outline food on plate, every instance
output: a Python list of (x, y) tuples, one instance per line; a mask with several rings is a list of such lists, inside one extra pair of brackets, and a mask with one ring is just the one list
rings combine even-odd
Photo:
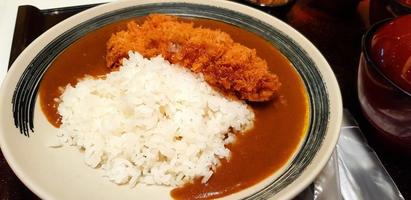
[(178, 21), (177, 17), (173, 16), (154, 14), (147, 17), (143, 24), (138, 25), (133, 21), (127, 24), (127, 30), (121, 31), (114, 34), (107, 43), (107, 57), (106, 55), (107, 66), (111, 68), (118, 68), (121, 64), (122, 59), (125, 58), (130, 50), (139, 52), (145, 57), (150, 57), (161, 55), (167, 60), (173, 63), (179, 64), (197, 73), (202, 73), (206, 81), (212, 86), (227, 94), (230, 94), (239, 98), (251, 101), (265, 101), (270, 100), (274, 97), (280, 86), (279, 78), (274, 74), (269, 72), (266, 61), (257, 56), (256, 51), (234, 41), (227, 33), (217, 30), (213, 30), (201, 27), (194, 27), (193, 23), (184, 22)]
[(105, 171), (105, 175), (112, 181), (118, 184), (130, 183), (132, 186), (138, 183), (174, 186), (181, 186), (186, 183), (191, 182), (198, 177), (202, 177), (203, 184), (212, 176), (213, 170), (219, 165), (219, 159), (229, 159), (230, 151), (224, 146), (234, 141), (236, 132), (242, 132), (252, 127), (254, 115), (244, 102), (227, 99), (211, 88), (200, 74), (195, 74), (187, 69), (177, 65), (171, 65), (160, 56), (149, 59), (142, 58), (141, 54), (130, 52), (128, 59), (123, 60), (122, 65), (118, 71), (114, 71), (99, 79), (87, 77), (79, 82), (74, 86), (67, 86), (61, 96), (58, 111), (62, 117), (59, 135), (65, 143), (84, 149), (85, 163), (93, 168), (100, 167)]
[[(254, 34), (238, 27), (214, 20), (195, 18), (180, 18), (152, 15), (112, 23), (87, 34), (72, 44), (54, 60), (43, 77), (39, 90), (41, 108), (50, 123), (58, 128), (63, 142), (83, 147), (85, 160), (88, 165), (104, 171), (108, 179), (119, 184), (155, 184), (175, 186), (171, 193), (172, 197), (178, 199), (212, 199), (227, 196), (254, 185), (282, 170), (293, 157), (305, 138), (309, 116), (308, 98), (303, 82), (289, 60), (269, 42)], [(130, 47), (125, 53), (114, 59), (109, 59), (110, 47), (119, 34), (127, 34), (131, 26), (136, 29), (155, 22), (181, 24), (200, 33), (219, 35), (225, 43), (235, 46), (235, 51), (224, 48), (215, 48), (215, 38), (202, 37), (192, 40), (212, 47), (205, 49), (200, 46), (191, 46), (205, 52), (185, 61), (174, 56), (180, 55), (176, 49), (155, 48), (150, 50)], [(250, 66), (239, 63), (236, 69), (242, 72), (226, 74), (227, 88), (220, 85), (224, 79), (216, 76), (220, 73), (205, 70), (218, 70), (235, 65), (238, 60), (247, 62)], [(178, 159), (174, 159), (175, 163), (166, 163), (173, 160), (173, 153), (182, 153), (190, 154), (183, 158), (187, 163), (204, 164), (205, 166), (191, 165), (196, 169), (178, 171)], [(233, 59), (226, 59), (227, 65), (204, 66), (214, 64), (203, 61), (213, 57), (212, 48)], [(258, 85), (266, 76), (272, 86), (269, 93), (261, 92)], [(184, 142), (187, 146), (183, 152), (169, 150), (181, 148), (177, 146)], [(155, 166), (140, 167), (140, 171), (134, 169), (142, 163)], [(242, 75), (251, 77), (250, 82), (241, 80)], [(158, 29), (150, 29), (147, 35), (153, 31), (153, 38)], [(179, 34), (184, 32), (170, 31), (166, 34)], [(185, 120), (188, 115), (192, 124), (187, 124)], [(80, 127), (87, 128), (79, 132)], [(251, 67), (252, 62), (258, 66)], [(193, 162), (201, 158), (201, 162)], [(201, 65), (193, 67), (196, 63)], [(207, 154), (211, 156), (200, 157)]]

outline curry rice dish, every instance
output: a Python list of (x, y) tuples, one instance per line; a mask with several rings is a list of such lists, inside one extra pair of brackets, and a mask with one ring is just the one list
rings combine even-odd
[(236, 139), (223, 145), (229, 150), (229, 157), (220, 157), (219, 161), (211, 167), (213, 173), (205, 183), (201, 176), (171, 191), (172, 197), (178, 199), (211, 199), (225, 196), (254, 185), (284, 166), (294, 154), (306, 133), (309, 112), (307, 95), (302, 81), (290, 62), (270, 43), (254, 34), (234, 26), (213, 20), (201, 19), (186, 19), (163, 15), (149, 15), (149, 16), (113, 23), (88, 34), (71, 45), (51, 64), (40, 85), (40, 101), (42, 109), (49, 121), (56, 127), (62, 127), (62, 117), (58, 111), (60, 97), (68, 84), (74, 86), (82, 81), (86, 75), (103, 80), (111, 74), (120, 71), (130, 51), (151, 59), (159, 55), (172, 64), (183, 67), (202, 78), (216, 91), (230, 101), (247, 103), (254, 116), (253, 128), (234, 131), (231, 127), (225, 132), (234, 134)]

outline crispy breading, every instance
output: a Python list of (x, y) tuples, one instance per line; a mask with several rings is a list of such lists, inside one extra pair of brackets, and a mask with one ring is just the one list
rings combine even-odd
[(158, 14), (153, 14), (148, 16), (141, 26), (132, 21), (127, 24), (127, 30), (117, 32), (113, 34), (107, 43), (106, 63), (109, 68), (116, 69), (121, 65), (122, 58), (127, 57), (129, 51), (136, 51), (148, 58), (161, 55), (167, 60), (172, 63), (181, 65), (188, 68), (196, 73), (202, 73), (208, 83), (219, 91), (227, 95), (234, 95), (241, 99), (252, 101), (268, 101), (275, 97), (280, 86), (280, 82), (278, 76), (269, 72), (266, 61), (257, 56), (255, 49), (251, 49), (233, 41), (233, 39), (226, 33), (219, 30), (213, 30), (201, 27), (196, 27), (191, 23), (178, 21), (178, 17)]

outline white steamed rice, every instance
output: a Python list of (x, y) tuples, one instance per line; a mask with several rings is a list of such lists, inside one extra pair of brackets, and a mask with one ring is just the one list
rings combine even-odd
[(129, 59), (124, 59), (123, 64), (119, 71), (110, 72), (105, 78), (97, 79), (87, 77), (82, 80), (74, 87), (68, 85), (61, 96), (58, 111), (62, 118), (62, 124), (59, 130), (59, 136), (63, 143), (79, 147), (84, 150), (84, 161), (88, 166), (101, 169), (109, 180), (117, 184), (129, 184), (133, 186), (138, 183), (174, 186), (179, 186), (198, 177), (203, 177), (201, 181), (206, 182), (211, 176), (220, 159), (229, 159), (230, 151), (224, 145), (234, 141), (234, 132), (241, 132), (253, 126), (254, 115), (251, 109), (243, 102), (228, 99), (212, 89), (204, 80), (201, 74), (195, 74), (183, 67), (171, 64), (159, 56), (151, 59), (146, 59), (137, 53), (129, 52)]

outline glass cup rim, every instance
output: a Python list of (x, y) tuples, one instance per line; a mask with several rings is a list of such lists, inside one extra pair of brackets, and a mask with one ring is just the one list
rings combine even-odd
[[(381, 71), (379, 67), (375, 63), (372, 59), (369, 53), (369, 49), (371, 46), (371, 39), (375, 32), (383, 25), (389, 22), (395, 18), (389, 18), (377, 22), (370, 27), (363, 35), (361, 44), (362, 52), (366, 61), (368, 66), (370, 66), (385, 80), (400, 92), (407, 96), (411, 97), (411, 93), (402, 88)], [(399, 0), (395, 0), (393, 1), (397, 1)]]
[(410, 11), (411, 13), (411, 6), (408, 4), (406, 4), (399, 0), (387, 0), (393, 2), (394, 2), (404, 8)]

